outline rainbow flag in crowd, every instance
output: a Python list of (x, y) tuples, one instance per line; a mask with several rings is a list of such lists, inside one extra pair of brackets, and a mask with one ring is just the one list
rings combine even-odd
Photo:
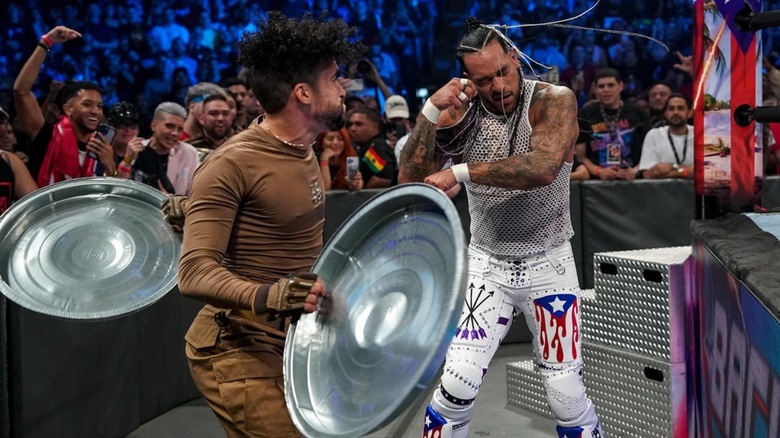
[(366, 163), (371, 169), (374, 173), (378, 173), (382, 171), (386, 165), (386, 161), (380, 157), (373, 147), (370, 147), (363, 156), (362, 161)]

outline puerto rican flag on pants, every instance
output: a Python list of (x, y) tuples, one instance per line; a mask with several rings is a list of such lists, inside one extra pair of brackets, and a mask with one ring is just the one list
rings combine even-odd
[(578, 348), (580, 337), (580, 314), (579, 303), (577, 295), (562, 293), (544, 296), (533, 300), (535, 317), (538, 327), (538, 334), (539, 352), (542, 360), (547, 363), (567, 363), (580, 358)]
[(423, 438), (447, 438), (452, 436), (452, 425), (439, 413), (429, 405), (426, 410), (423, 431)]

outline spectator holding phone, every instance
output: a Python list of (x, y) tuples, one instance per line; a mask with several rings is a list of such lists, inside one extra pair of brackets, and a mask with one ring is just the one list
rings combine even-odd
[[(69, 82), (58, 93), (57, 102), (62, 110), (62, 115), (54, 127), (46, 123), (42, 109), (31, 89), (40, 72), (41, 66), (50, 50), (57, 44), (81, 37), (79, 32), (64, 26), (57, 26), (41, 37), (31, 55), (22, 68), (14, 84), (15, 106), (20, 130), (32, 140), (30, 148), (30, 169), (32, 174), (37, 176), (37, 182), (40, 187), (70, 179), (95, 175), (95, 166), (99, 162), (103, 165), (106, 174), (115, 176), (117, 169), (110, 146), (100, 134), (94, 134), (103, 117), (102, 96), (97, 86), (89, 82)], [(88, 152), (92, 153), (97, 159), (88, 157)]]
[(386, 99), (393, 95), (393, 91), (386, 83), (373, 62), (367, 58), (365, 58), (349, 67), (350, 77), (352, 80), (348, 92), (348, 96), (354, 96), (359, 97), (367, 103), (368, 98), (375, 98), (377, 102), (377, 112), (383, 106)]
[(140, 128), (140, 117), (136, 106), (129, 102), (121, 101), (109, 107), (106, 113), (107, 124), (116, 129), (116, 133), (111, 144), (113, 151), (115, 164), (117, 164), (118, 176), (124, 178), (129, 178), (137, 156), (144, 148), (143, 139), (138, 136)]
[[(101, 123), (96, 131), (87, 144), (87, 157), (95, 161), (94, 172), (94, 176), (118, 176), (118, 170), (115, 156), (111, 145), (116, 134), (116, 129), (107, 124)], [(102, 161), (110, 161), (114, 162), (114, 171), (110, 172), (106, 172), (106, 167)]]
[[(353, 190), (359, 190), (363, 188), (363, 180), (358, 168), (357, 154), (352, 146), (349, 134), (345, 127), (338, 130), (324, 132), (318, 135), (314, 148), (319, 158), (319, 163), (323, 178), (323, 185), (325, 190), (338, 189)], [(351, 169), (348, 163), (349, 156), (354, 160), (355, 165)]]

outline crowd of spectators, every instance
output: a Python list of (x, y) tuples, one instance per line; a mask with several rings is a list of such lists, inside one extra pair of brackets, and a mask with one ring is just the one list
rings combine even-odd
[[(624, 117), (627, 113), (648, 114), (625, 126), (640, 124), (629, 159), (624, 150), (620, 168), (634, 170), (625, 179), (635, 178), (644, 133), (665, 124), (664, 104), (671, 93), (691, 97), (692, 74), (679, 66), (692, 51), (693, 6), (688, 0), (665, 0), (654, 3), (612, 0), (598, 4), (592, 11), (568, 23), (577, 27), (519, 25), (552, 22), (578, 15), (594, 4), (583, 0), (506, 0), (421, 1), (417, 0), (209, 0), (202, 2), (131, 0), (123, 4), (98, 5), (77, 0), (62, 5), (49, 0), (11, 1), (3, 7), (6, 16), (0, 32), (0, 103), (17, 127), (13, 86), (24, 63), (52, 26), (61, 25), (80, 33), (80, 37), (49, 49), (31, 88), (46, 121), (53, 125), (60, 115), (54, 98), (65, 81), (87, 81), (98, 85), (104, 109), (120, 102), (135, 107), (139, 136), (153, 138), (153, 116), (161, 103), (182, 105), (187, 112), (181, 138), (198, 149), (201, 159), (235, 132), (247, 126), (262, 111), (241, 78), (236, 42), (272, 9), (295, 17), (307, 13), (342, 19), (357, 29), (355, 37), (368, 47), (365, 60), (344, 71), (351, 79), (348, 103), (364, 107), (348, 113), (348, 129), (326, 136), (316, 147), (324, 169), (332, 170), (333, 188), (356, 189), (394, 184), (398, 157), (424, 98), (444, 80), (461, 74), (453, 58), (455, 39), (443, 37), (462, 31), (463, 22), (471, 15), (488, 24), (507, 25), (506, 33), (527, 56), (549, 68), (524, 66), (524, 74), (571, 88), (576, 94), (583, 114), (596, 121)], [(584, 165), (571, 176), (575, 179), (614, 177), (596, 151), (588, 149), (594, 155), (578, 154)], [(33, 140), (9, 128), (3, 130), (4, 150), (24, 149)], [(614, 72), (619, 95), (610, 97), (610, 91), (597, 91), (598, 75), (606, 68)], [(345, 176), (346, 151), (359, 155), (361, 180)], [(764, 33), (768, 67), (777, 66), (773, 32)], [(204, 84), (224, 87), (223, 97), (195, 92)], [(592, 139), (582, 137), (580, 143), (592, 149)], [(586, 135), (594, 134), (586, 122), (581, 128)], [(393, 105), (401, 118), (386, 112)], [(604, 126), (621, 125), (618, 119)], [(651, 38), (665, 43), (669, 51)]]
[[(546, 22), (573, 16), (593, 5), (590, 1), (498, 1), (340, 0), (259, 1), (233, 0), (210, 0), (202, 2), (131, 0), (125, 3), (100, 5), (77, 0), (61, 3), (49, 0), (11, 1), (4, 6), (5, 19), (0, 34), (0, 106), (11, 108), (9, 91), (14, 78), (39, 37), (54, 25), (63, 25), (81, 32), (84, 38), (63, 47), (46, 61), (35, 89), (36, 95), (45, 94), (51, 81), (80, 80), (95, 82), (100, 86), (107, 106), (118, 101), (133, 101), (145, 115), (163, 101), (180, 101), (186, 87), (197, 82), (219, 82), (238, 73), (235, 44), (243, 32), (254, 29), (256, 21), (269, 10), (278, 9), (289, 15), (328, 11), (329, 17), (339, 17), (357, 28), (357, 37), (370, 47), (369, 56), (392, 93), (405, 96), (416, 109), (416, 90), (439, 84), (429, 75), (438, 61), (455, 68), (451, 61), (454, 46), (435, 43), (448, 27), (461, 25), (467, 16), (474, 15), (484, 22), (512, 25)], [(685, 80), (672, 69), (675, 49), (690, 54), (693, 11), (690, 2), (683, 0), (667, 0), (654, 3), (610, 0), (571, 24), (589, 27), (633, 31), (658, 38), (673, 49), (669, 54), (659, 45), (640, 38), (546, 26), (509, 29), (508, 33), (521, 49), (542, 63), (556, 65), (561, 72), (570, 66), (573, 51), (585, 50), (585, 57), (597, 67), (609, 65), (619, 70), (625, 79), (627, 97), (642, 93), (651, 82), (662, 79), (682, 87)]]

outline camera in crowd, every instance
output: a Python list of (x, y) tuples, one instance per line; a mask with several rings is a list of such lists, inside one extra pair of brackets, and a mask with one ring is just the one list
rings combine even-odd
[(368, 80), (370, 84), (373, 84), (371, 72), (372, 72), (372, 64), (366, 59), (362, 59), (356, 63), (351, 65), (349, 70), (350, 74), (349, 76), (351, 80), (349, 86), (344, 90), (349, 91), (362, 91), (366, 86), (366, 80)]

